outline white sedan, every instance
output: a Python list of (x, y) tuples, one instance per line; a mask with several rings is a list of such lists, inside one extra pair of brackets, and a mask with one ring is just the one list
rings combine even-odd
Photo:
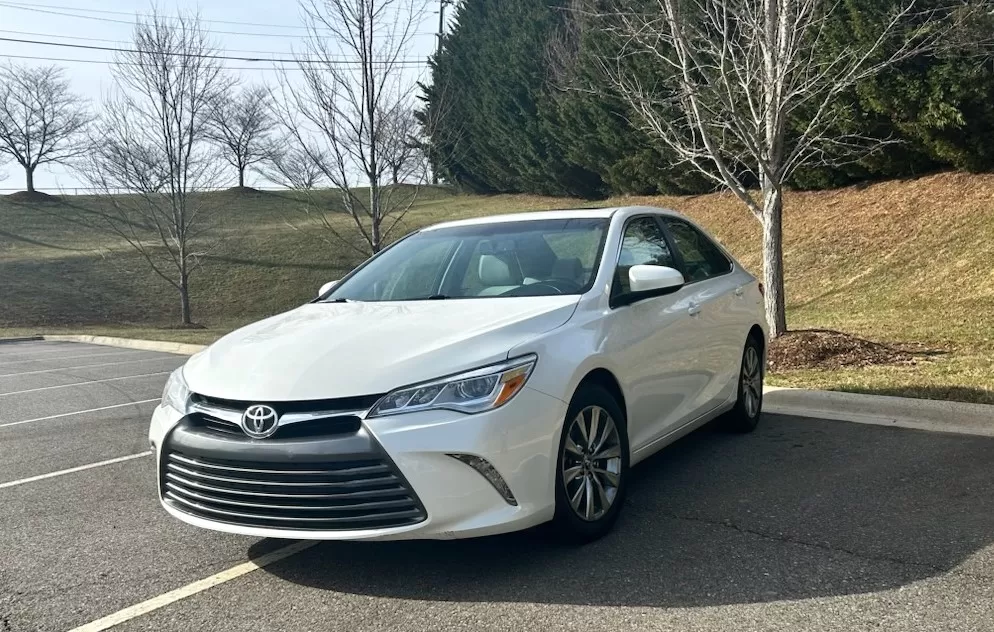
[(340, 281), (326, 284), (316, 301), (233, 332), (196, 355), (171, 376), (148, 433), (157, 458), (159, 494), (164, 509), (181, 521), (211, 529), (264, 537), (365, 540), (474, 537), (522, 529), (550, 521), (566, 536), (583, 542), (607, 533), (621, 511), (632, 465), (714, 418), (738, 433), (755, 429), (761, 410), (767, 339), (761, 285), (698, 227), (677, 213), (656, 208), (629, 207), (510, 215), (441, 224), (412, 233), (364, 263)]

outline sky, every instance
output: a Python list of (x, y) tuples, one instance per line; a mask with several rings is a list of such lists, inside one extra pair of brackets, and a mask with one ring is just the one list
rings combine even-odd
[[(101, 99), (115, 86), (108, 62), (113, 60), (114, 52), (6, 41), (2, 38), (109, 47), (128, 47), (136, 14), (148, 14), (153, 6), (146, 0), (0, 0), (0, 63), (63, 66), (75, 92), (89, 99), (94, 110), (99, 112)], [(303, 49), (304, 22), (295, 0), (181, 0), (156, 3), (160, 14), (174, 15), (180, 12), (198, 12), (225, 55), (270, 59), (288, 56)], [(429, 5), (405, 58), (414, 61), (424, 61), (426, 65), (413, 64), (407, 71), (415, 78), (425, 78), (427, 58), (435, 49), (438, 24), (438, 1), (427, 0)], [(66, 192), (85, 185), (64, 168), (54, 165), (39, 167), (35, 174), (35, 188), (51, 193)], [(232, 73), (247, 83), (275, 83), (276, 77), (272, 62), (226, 61)], [(8, 177), (0, 182), (0, 194), (23, 190), (25, 177), (18, 166), (9, 162), (0, 168)], [(255, 174), (249, 176), (249, 184), (266, 184)], [(18, 58), (14, 56), (54, 59), (50, 60)]]

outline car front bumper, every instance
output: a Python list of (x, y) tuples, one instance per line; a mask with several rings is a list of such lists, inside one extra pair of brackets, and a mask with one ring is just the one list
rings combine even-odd
[[(183, 413), (161, 405), (154, 410), (148, 437), (155, 450), (162, 506), (174, 517), (198, 527), (253, 536), (298, 539), (343, 540), (444, 539), (484, 536), (527, 528), (552, 519), (554, 511), (554, 478), (560, 434), (567, 403), (526, 387), (508, 404), (496, 410), (470, 415), (449, 411), (430, 411), (363, 420), (360, 432), (347, 436), (317, 437), (286, 442), (235, 436), (229, 439), (195, 436), (186, 431)], [(377, 455), (390, 463), (414, 495), (422, 513), (419, 523), (379, 528), (333, 529), (302, 529), (244, 524), (237, 518), (206, 515), (163, 496), (166, 461), (176, 445), (220, 461), (264, 460), (270, 464), (318, 461), (341, 465), (341, 459)], [(451, 455), (482, 456), (498, 472), (513, 495), (515, 504), (507, 501), (481, 473)]]

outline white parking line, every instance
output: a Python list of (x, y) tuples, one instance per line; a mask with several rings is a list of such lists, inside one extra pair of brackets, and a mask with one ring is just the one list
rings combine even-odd
[(58, 471), (4, 483), (0, 483), (0, 489), (22, 485), (28, 483), (64, 475), (131, 460), (151, 455), (153, 451), (146, 451), (141, 453), (111, 459), (104, 461)]
[(23, 424), (60, 418), (81, 414), (96, 412), (130, 406), (134, 406), (148, 403), (161, 401), (159, 397), (153, 399), (143, 400), (78, 411), (19, 421), (3, 423), (0, 423), (0, 428), (15, 426)]
[(6, 353), (0, 352), (0, 357), (4, 358), (22, 356), (30, 356), (48, 353), (56, 353), (63, 352), (70, 348), (73, 348), (79, 350), (91, 349), (95, 351), (103, 350), (103, 348), (94, 346), (95, 347), (80, 346), (72, 344), (68, 344), (62, 345), (57, 348), (52, 347), (50, 343), (42, 345), (37, 345), (45, 347), (43, 349), (29, 353)]
[(48, 386), (4, 393), (0, 393), (0, 397), (11, 395), (21, 394), (49, 390), (65, 388), (84, 385), (110, 382), (131, 379), (153, 376), (169, 375), (170, 371), (160, 372), (119, 377), (101, 379), (61, 385)]
[(218, 585), (232, 580), (289, 557), (316, 545), (315, 541), (299, 541), (270, 552), (257, 558), (174, 590), (129, 607), (95, 621), (73, 629), (69, 632), (100, 632), (204, 591)]
[[(107, 353), (89, 354), (55, 358), (58, 360), (67, 360), (84, 358), (123, 355), (133, 355), (136, 353), (142, 353), (141, 351), (129, 350), (127, 351), (111, 352)], [(34, 362), (42, 360), (18, 360), (20, 361), (8, 362), (0, 362), (0, 366), (8, 366), (18, 364), (22, 364)]]
[(160, 358), (146, 358), (135, 360), (82, 365), (74, 366), (30, 371), (18, 373), (0, 373), (0, 378), (49, 373), (56, 372), (111, 366), (116, 366), (146, 362), (157, 362), (165, 360), (186, 360), (181, 358), (164, 357)]

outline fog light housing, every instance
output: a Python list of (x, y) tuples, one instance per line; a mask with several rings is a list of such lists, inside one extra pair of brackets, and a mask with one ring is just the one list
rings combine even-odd
[(516, 499), (505, 481), (493, 465), (488, 461), (482, 457), (474, 455), (464, 454), (449, 454), (449, 456), (469, 466), (475, 470), (487, 480), (509, 505), (518, 506)]

